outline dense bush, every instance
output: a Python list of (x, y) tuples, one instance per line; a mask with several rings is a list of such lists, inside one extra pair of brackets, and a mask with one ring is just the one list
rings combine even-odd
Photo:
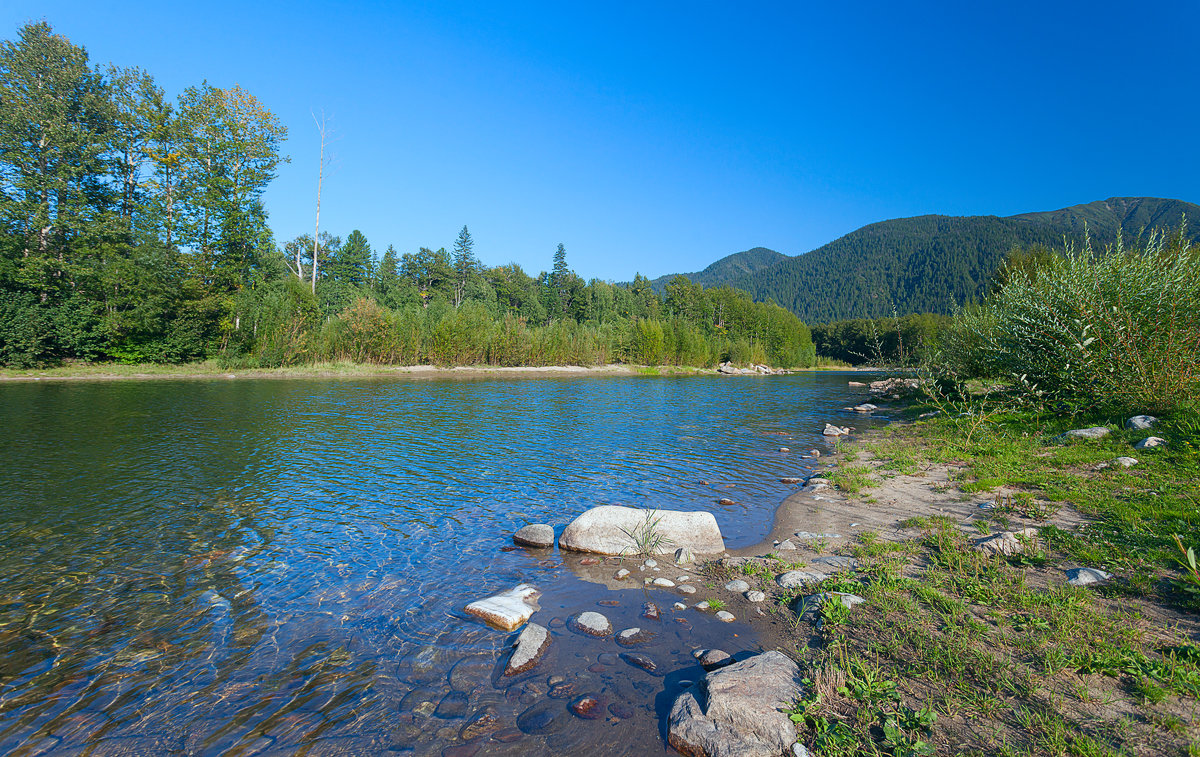
[(1169, 238), (1156, 233), (1132, 249), (1120, 242), (1101, 251), (1067, 249), (1065, 255), (1044, 257), (1039, 265), (994, 291), (979, 305), (959, 311), (943, 343), (946, 366), (962, 376), (1008, 379), (1038, 399), (1064, 403), (1076, 409), (1107, 408), (1164, 413), (1195, 403), (1200, 392), (1200, 250), (1193, 248), (1182, 234)]
[(950, 317), (936, 314), (918, 314), (899, 317), (872, 319), (853, 319), (811, 326), (812, 339), (818, 356), (857, 365), (869, 363), (877, 365), (908, 365), (918, 362), (937, 346), (941, 333), (950, 323)]

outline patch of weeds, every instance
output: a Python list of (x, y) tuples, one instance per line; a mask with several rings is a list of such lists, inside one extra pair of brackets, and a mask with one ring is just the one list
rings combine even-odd
[(658, 528), (663, 516), (659, 514), (657, 510), (648, 510), (640, 523), (630, 529), (620, 529), (634, 543), (632, 556), (649, 556), (668, 552), (670, 546), (674, 543)]
[(871, 486), (871, 477), (872, 469), (868, 466), (862, 465), (840, 466), (829, 472), (826, 477), (839, 489), (850, 494), (856, 494)]
[(709, 608), (714, 611), (718, 611), (723, 609), (726, 607), (726, 603), (720, 599), (709, 599), (708, 602)]

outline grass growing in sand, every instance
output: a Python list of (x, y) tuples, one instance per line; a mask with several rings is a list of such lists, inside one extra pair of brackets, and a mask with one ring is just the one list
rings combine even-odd
[[(955, 518), (923, 515), (900, 523), (912, 539), (889, 543), (867, 532), (847, 551), (859, 559), (859, 570), (776, 598), (787, 607), (799, 596), (820, 591), (849, 591), (867, 600), (849, 611), (833, 601), (820, 608), (816, 640), (800, 650), (811, 685), (792, 711), (803, 742), (820, 755), (1193, 755), (1200, 754), (1200, 601), (1185, 551), (1200, 541), (1200, 423), (1188, 416), (1164, 420), (1150, 432), (1123, 431), (1120, 418), (1067, 419), (1009, 412), (978, 418), (945, 418), (891, 427), (860, 444), (874, 465), (848, 466), (832, 478), (845, 492), (864, 491), (887, 475), (918, 475), (929, 465), (953, 465), (952, 483), (973, 503), (985, 504), (973, 533)], [(1025, 554), (1006, 558), (973, 549), (972, 537), (1031, 524), (1040, 530)], [(1100, 568), (1115, 575), (1108, 583), (1079, 589), (1066, 583), (1063, 569), (1078, 566)], [(1102, 440), (1062, 443), (1054, 440), (1066, 428), (1106, 424), (1113, 431)], [(1084, 523), (1075, 529), (1045, 524), (1061, 509), (1079, 513)], [(1167, 439), (1166, 447), (1134, 451), (1131, 443), (1152, 434)], [(1109, 463), (1117, 456), (1135, 456), (1140, 463), (1128, 469)]]

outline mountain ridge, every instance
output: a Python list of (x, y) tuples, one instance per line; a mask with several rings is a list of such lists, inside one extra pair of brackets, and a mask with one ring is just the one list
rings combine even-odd
[[(1200, 215), (1200, 205), (1176, 199), (1144, 197), (1113, 197), (1050, 211), (1036, 211), (1007, 216), (951, 216), (935, 214), (885, 220), (868, 224), (811, 251), (793, 257), (760, 246), (722, 258), (700, 271), (686, 276), (705, 286), (729, 285), (749, 292), (755, 300), (772, 300), (811, 323), (853, 318), (922, 312), (950, 313), (954, 307), (981, 295), (993, 273), (1013, 247), (1039, 244), (1060, 249), (1065, 242), (1082, 245), (1086, 233), (1095, 245), (1114, 243), (1119, 233), (1130, 241), (1152, 228), (1177, 230), (1184, 218)], [(651, 283), (658, 291), (678, 273), (655, 278)], [(1187, 231), (1188, 238), (1200, 242), (1200, 231)]]

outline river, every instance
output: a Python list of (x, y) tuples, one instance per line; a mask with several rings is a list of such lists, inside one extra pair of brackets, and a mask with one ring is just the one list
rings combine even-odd
[[(633, 588), (613, 592), (581, 578), (570, 555), (512, 547), (511, 532), (530, 521), (562, 525), (597, 503), (714, 512), (730, 548), (755, 544), (769, 531), (775, 507), (795, 488), (778, 481), (812, 470), (802, 451), (829, 448), (820, 435), (825, 421), (846, 417), (848, 374), (820, 372), (768, 377), (638, 376), (441, 379), (299, 379), (52, 382), (0, 385), (0, 754), (65, 754), (674, 754), (662, 741), (661, 717), (679, 690), (699, 673), (689, 652), (700, 645), (733, 651), (758, 649), (750, 627), (671, 605), (706, 598)], [(534, 672), (515, 682), (496, 680), (512, 637), (463, 614), (465, 603), (525, 581), (544, 591), (535, 621), (555, 628), (551, 651)], [(574, 635), (561, 621), (581, 609), (602, 611), (617, 629), (650, 624), (639, 615), (646, 600), (665, 610), (652, 641), (640, 649), (668, 675), (651, 675), (620, 660), (617, 644)], [(594, 721), (567, 712), (570, 697), (586, 692), (611, 705)], [(673, 580), (688, 571), (671, 567), (663, 575)]]

